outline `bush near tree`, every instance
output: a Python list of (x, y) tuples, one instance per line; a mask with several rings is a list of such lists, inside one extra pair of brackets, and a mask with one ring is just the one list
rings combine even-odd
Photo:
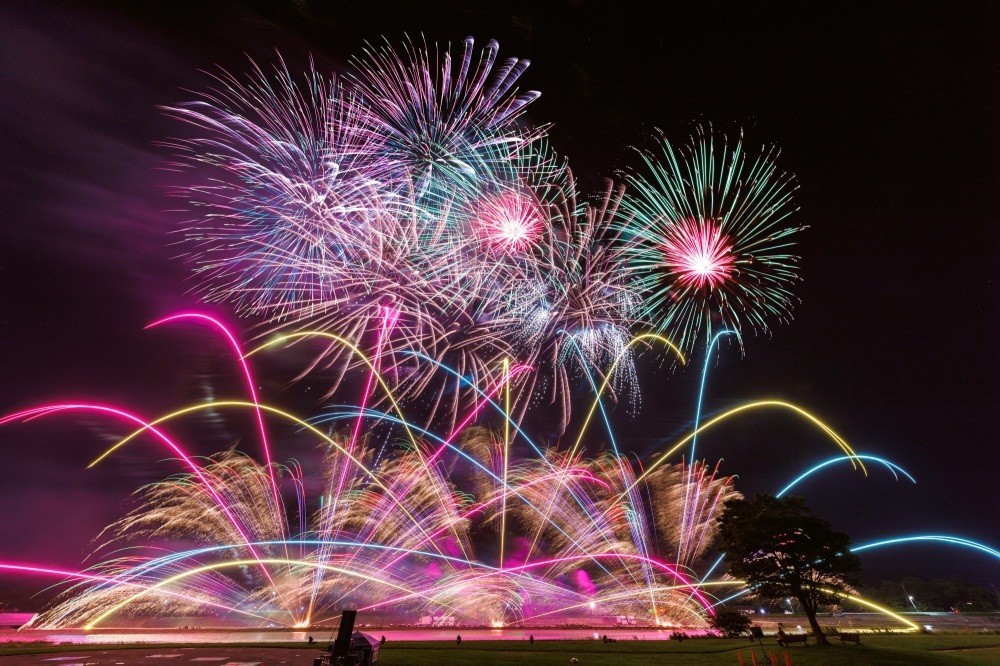
[(716, 613), (711, 619), (710, 624), (712, 628), (728, 637), (733, 638), (738, 637), (748, 632), (752, 620), (743, 612), (735, 609), (724, 607), (716, 609)]

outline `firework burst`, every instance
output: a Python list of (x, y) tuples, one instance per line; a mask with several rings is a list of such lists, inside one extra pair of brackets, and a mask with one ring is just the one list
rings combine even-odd
[[(593, 202), (579, 203), (574, 181), (570, 175), (560, 197), (550, 205), (549, 237), (538, 246), (541, 254), (534, 273), (514, 285), (510, 293), (508, 316), (518, 323), (521, 352), (536, 369), (531, 380), (546, 387), (550, 402), (561, 401), (564, 429), (570, 410), (568, 402), (570, 379), (574, 374), (600, 378), (607, 372), (615, 373), (615, 388), (635, 391), (635, 369), (629, 346), (631, 332), (640, 304), (638, 296), (626, 283), (622, 269), (622, 248), (610, 223), (615, 218), (623, 190), (609, 182), (604, 193)], [(536, 395), (533, 386), (525, 395)]]
[[(167, 110), (194, 128), (194, 137), (173, 142), (182, 171), (198, 175), (183, 191), (196, 218), (184, 229), (206, 300), (232, 302), (242, 313), (262, 318), (273, 332), (288, 335), (318, 330), (350, 345), (329, 344), (312, 368), (332, 369), (331, 396), (350, 369), (364, 369), (354, 348), (381, 361), (401, 397), (421, 401), (429, 423), (439, 416), (451, 421), (477, 401), (467, 387), (502, 382), (504, 362), (522, 362), (539, 370), (518, 378), (515, 401), (519, 417), (530, 404), (557, 404), (561, 431), (569, 416), (572, 381), (600, 382), (613, 372), (612, 397), (634, 406), (638, 397), (630, 339), (639, 327), (670, 335), (688, 349), (717, 327), (766, 331), (770, 321), (789, 317), (797, 259), (788, 253), (795, 228), (781, 225), (791, 209), (792, 180), (775, 170), (773, 151), (748, 160), (740, 140), (733, 146), (704, 134), (682, 150), (662, 140), (659, 154), (643, 153), (644, 170), (627, 176), (632, 192), (611, 184), (594, 202), (582, 202), (568, 167), (547, 145), (544, 130), (521, 117), (537, 92), (517, 93), (515, 86), (529, 63), (514, 57), (500, 63), (496, 41), (477, 51), (470, 37), (454, 51), (434, 45), (368, 48), (344, 78), (324, 77), (311, 68), (300, 83), (282, 63), (270, 76), (255, 66), (246, 81), (222, 72), (215, 89), (198, 101)], [(439, 372), (440, 363), (457, 373)]]
[(416, 197), (425, 202), (449, 198), (454, 191), (491, 189), (495, 182), (512, 183), (532, 163), (527, 157), (544, 133), (544, 129), (517, 123), (526, 106), (539, 97), (537, 90), (518, 94), (514, 86), (531, 61), (511, 57), (495, 68), (500, 45), (491, 39), (476, 59), (474, 40), (470, 37), (464, 40), (456, 62), (449, 48), (419, 46), (410, 41), (402, 52), (387, 45), (366, 49), (365, 56), (354, 61), (356, 89), (366, 102), (365, 127), (383, 139), (383, 155), (412, 186)]
[(501, 254), (523, 252), (534, 246), (540, 237), (545, 225), (539, 206), (533, 196), (514, 191), (509, 191), (494, 195), (485, 196), (475, 213), (472, 222), (476, 233), (483, 243)]
[(385, 188), (385, 173), (375, 140), (357, 129), (358, 107), (336, 79), (328, 79), (311, 68), (303, 84), (298, 84), (283, 63), (269, 75), (252, 63), (253, 73), (244, 81), (224, 72), (216, 75), (216, 87), (197, 101), (165, 109), (167, 113), (194, 128), (194, 136), (167, 143), (181, 158), (173, 166), (183, 174), (198, 173), (198, 177), (177, 193), (189, 201), (194, 218), (183, 230), (207, 300), (232, 302), (243, 312), (274, 318), (296, 317), (320, 305), (347, 301), (352, 267), (366, 262), (371, 245), (378, 242), (379, 221), (398, 217), (401, 201)]
[(623, 254), (635, 288), (643, 296), (642, 319), (688, 348), (711, 338), (714, 329), (769, 331), (770, 322), (788, 320), (794, 300), (790, 287), (798, 280), (797, 259), (791, 252), (795, 235), (802, 227), (786, 225), (787, 218), (796, 210), (792, 201), (794, 179), (776, 168), (774, 149), (751, 157), (744, 148), (742, 138), (733, 144), (701, 131), (687, 146), (677, 147), (661, 137), (657, 150), (641, 152), (642, 168), (627, 175), (626, 180), (632, 191), (625, 199), (619, 229), (630, 239)]

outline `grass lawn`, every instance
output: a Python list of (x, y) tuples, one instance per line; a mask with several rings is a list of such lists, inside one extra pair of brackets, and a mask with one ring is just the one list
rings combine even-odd
[[(577, 657), (581, 665), (635, 666), (660, 663), (674, 665), (739, 664), (737, 652), (742, 651), (746, 665), (750, 666), (749, 641), (705, 639), (680, 642), (672, 641), (622, 641), (607, 645), (594, 641), (539, 641), (533, 646), (513, 641), (466, 641), (461, 647), (450, 643), (408, 643), (388, 644), (380, 654), (379, 666), (466, 664), (476, 666), (505, 666), (509, 664), (528, 664), (542, 666), (570, 663), (570, 658)], [(908, 636), (864, 635), (861, 645), (835, 643), (827, 648), (796, 646), (788, 649), (794, 664), (803, 666), (844, 664), (873, 665), (946, 664), (1000, 664), (1000, 635), (920, 635)], [(777, 652), (783, 665), (782, 650), (770, 639), (764, 639), (767, 652)], [(760, 658), (760, 646), (755, 651)]]
[[(450, 642), (390, 642), (381, 650), (379, 666), (440, 666), (444, 664), (468, 664), (472, 666), (494, 666), (523, 665), (541, 666), (569, 664), (572, 657), (578, 658), (580, 666), (593, 665), (635, 666), (661, 663), (682, 666), (708, 664), (739, 664), (737, 652), (742, 651), (746, 666), (750, 665), (750, 643), (744, 640), (692, 639), (680, 643), (673, 641), (622, 641), (606, 645), (597, 641), (538, 641), (532, 646), (523, 641), (465, 641), (460, 647)], [(835, 643), (829, 647), (795, 646), (787, 649), (796, 666), (851, 665), (1000, 664), (1000, 635), (933, 634), (929, 635), (863, 635), (861, 645)], [(29, 644), (20, 646), (0, 645), (0, 656), (70, 651), (80, 654), (82, 646)], [(243, 644), (243, 646), (303, 648), (302, 643)], [(783, 665), (782, 651), (771, 638), (763, 640), (767, 652), (777, 652)], [(135, 648), (134, 644), (91, 646), (95, 650)], [(156, 645), (160, 647), (187, 647), (210, 648), (210, 644)], [(238, 645), (230, 643), (216, 646), (221, 647)], [(755, 650), (760, 658), (759, 645)]]

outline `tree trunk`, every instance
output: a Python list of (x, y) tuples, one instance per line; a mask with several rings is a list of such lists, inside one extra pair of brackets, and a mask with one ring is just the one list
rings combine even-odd
[(806, 615), (818, 645), (823, 646), (829, 645), (829, 644), (816, 618), (817, 608), (818, 607), (803, 603), (800, 598), (800, 602)]

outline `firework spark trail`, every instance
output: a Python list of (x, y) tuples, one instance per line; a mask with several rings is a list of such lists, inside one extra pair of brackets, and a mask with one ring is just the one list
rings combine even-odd
[[(195, 135), (168, 144), (178, 152), (177, 168), (192, 177), (180, 193), (190, 198), (195, 215), (185, 231), (209, 301), (232, 301), (243, 313), (265, 315), (278, 332), (321, 328), (360, 345), (363, 332), (390, 306), (399, 313), (393, 343), (373, 350), (392, 358), (407, 347), (445, 361), (483, 385), (494, 383), (501, 360), (509, 357), (543, 370), (525, 376), (514, 400), (518, 414), (545, 399), (558, 406), (563, 427), (569, 421), (571, 378), (582, 368), (602, 376), (614, 360), (613, 390), (637, 401), (634, 362), (620, 357), (638, 324), (675, 332), (682, 347), (691, 347), (701, 327), (710, 335), (713, 315), (734, 331), (743, 323), (766, 332), (769, 318), (788, 318), (797, 259), (787, 252), (797, 228), (781, 226), (792, 211), (793, 180), (775, 169), (776, 151), (748, 159), (741, 139), (732, 145), (703, 132), (682, 150), (662, 139), (659, 154), (642, 153), (642, 168), (625, 175), (632, 192), (610, 182), (601, 197), (583, 204), (570, 169), (547, 147), (545, 126), (530, 124), (522, 115), (538, 92), (518, 93), (515, 87), (530, 63), (523, 59), (498, 60), (499, 46), (492, 40), (478, 53), (469, 37), (454, 48), (411, 41), (398, 50), (387, 43), (366, 48), (345, 78), (321, 76), (312, 65), (301, 83), (282, 61), (269, 75), (254, 63), (246, 80), (225, 72), (215, 75), (216, 88), (194, 102), (167, 108), (167, 113), (188, 125)], [(429, 419), (439, 410), (452, 424), (470, 403), (457, 384), (418, 364), (396, 375), (400, 396), (432, 400)], [(348, 369), (338, 353), (324, 361), (339, 367), (333, 391)]]
[(500, 544), (499, 561), (501, 570), (503, 569), (507, 520), (506, 510), (507, 506), (508, 473), (509, 461), (510, 433), (509, 421), (510, 409), (510, 384), (511, 380), (510, 365), (510, 359), (504, 358), (504, 400), (503, 441), (502, 484), (500, 532), (499, 536)]
[[(506, 569), (487, 567), (491, 570), (476, 575), (481, 578), (501, 575), (514, 574), (536, 568), (542, 568), (577, 560), (591, 558), (633, 559), (644, 563), (667, 572), (673, 577), (683, 582), (683, 587), (689, 588), (697, 584), (688, 581), (687, 577), (671, 564), (643, 556), (617, 553), (592, 553), (579, 555), (539, 560), (526, 564)], [(370, 607), (371, 608), (405, 600), (405, 596), (386, 600)], [(711, 604), (702, 594), (699, 599), (707, 611)], [(638, 594), (643, 594), (646, 590), (639, 590)], [(418, 595), (422, 592), (415, 592), (411, 594)]]
[[(322, 337), (343, 345), (360, 358), (370, 371), (369, 379), (374, 379), (382, 388), (400, 418), (399, 423), (403, 426), (412, 445), (417, 454), (423, 458), (422, 450), (413, 434), (411, 425), (406, 418), (396, 398), (380, 374), (376, 366), (358, 347), (347, 340), (336, 335), (320, 331), (304, 331), (280, 337), (261, 345), (246, 355), (249, 356), (280, 342), (302, 337)], [(398, 313), (393, 310), (384, 313), (390, 315), (392, 325), (396, 322)], [(343, 486), (340, 482), (336, 495), (338, 499)], [(358, 414), (358, 422), (363, 418), (364, 408)], [(429, 464), (424, 461), (424, 466), (430, 474), (431, 468)], [(391, 322), (386, 318), (383, 325), (387, 325)], [(457, 532), (454, 537), (459, 538)], [(333, 515), (335, 511), (328, 512)], [(473, 416), (478, 409), (473, 412)]]
[(547, 374), (553, 392), (549, 398), (551, 404), (561, 399), (559, 432), (568, 425), (569, 412), (567, 388), (574, 372), (601, 372), (613, 365), (617, 387), (634, 399), (636, 387), (635, 369), (631, 358), (620, 358), (629, 348), (630, 333), (638, 306), (638, 297), (627, 286), (622, 272), (623, 254), (611, 225), (623, 192), (609, 181), (601, 197), (591, 204), (578, 201), (574, 179), (569, 172), (566, 182), (549, 206), (553, 223), (542, 249), (538, 272), (512, 286), (507, 315), (520, 322), (522, 352), (529, 363)]
[[(406, 506), (401, 499), (401, 494), (398, 490), (394, 492), (384, 485), (362, 464), (342, 446), (305, 422), (285, 412), (266, 405), (259, 405), (259, 409), (288, 418), (322, 438), (335, 448), (363, 472), (379, 488), (384, 490), (392, 506), (397, 508), (410, 519), (411, 523), (424, 538), (421, 542), (430, 542), (431, 546), (441, 552), (437, 543), (427, 537), (427, 532), (418, 519)], [(214, 409), (225, 406), (254, 407), (252, 403), (233, 401), (220, 401), (211, 403), (204, 403), (180, 410), (159, 419), (155, 423), (159, 423), (171, 418), (196, 410)], [(455, 521), (451, 521), (445, 526), (453, 531), (456, 527)], [(442, 493), (437, 492), (437, 497), (442, 498)], [(134, 433), (128, 437), (133, 437), (138, 433)], [(456, 531), (456, 539), (460, 538)], [(420, 469), (425, 469), (421, 464)]]
[[(378, 375), (380, 368), (380, 363), (383, 347), (394, 326), (399, 314), (395, 309), (383, 307), (383, 315), (371, 369), (369, 373), (362, 393), (359, 414), (353, 428), (347, 449), (353, 456), (363, 420), (365, 408), (371, 391), (374, 378)], [(337, 511), (337, 503), (341, 496), (346, 478), (348, 467), (343, 465), (330, 511), (334, 515)], [(322, 569), (317, 569), (317, 575), (321, 575)], [(311, 599), (310, 610), (312, 605)]]
[(252, 554), (256, 555), (247, 535), (234, 515), (231, 509), (218, 492), (213, 484), (209, 482), (201, 468), (174, 441), (153, 425), (134, 415), (114, 407), (96, 404), (82, 403), (63, 403), (46, 405), (13, 413), (0, 419), (0, 425), (15, 421), (27, 421), (66, 411), (91, 411), (113, 415), (125, 421), (136, 423), (153, 434), (177, 455), (202, 483), (207, 491), (245, 542)]
[[(186, 230), (210, 301), (233, 300), (243, 312), (266, 315), (284, 333), (308, 326), (327, 328), (355, 341), (381, 307), (390, 304), (400, 312), (399, 334), (390, 352), (409, 345), (438, 358), (453, 355), (458, 366), (490, 382), (490, 367), (511, 351), (506, 331), (515, 325), (500, 313), (502, 284), (529, 270), (535, 259), (531, 247), (542, 234), (544, 192), (563, 175), (563, 167), (544, 141), (544, 129), (521, 122), (519, 115), (538, 93), (517, 94), (511, 90), (529, 61), (512, 59), (494, 69), (498, 44), (489, 42), (475, 65), (472, 39), (467, 39), (454, 72), (449, 49), (441, 72), (435, 72), (428, 53), (439, 48), (368, 49), (347, 81), (323, 78), (311, 65), (303, 90), (282, 62), (269, 77), (256, 64), (246, 82), (224, 72), (216, 76), (218, 88), (195, 102), (166, 109), (195, 130), (196, 137), (172, 141), (184, 173), (211, 170), (214, 188), (196, 180), (178, 193), (190, 197), (198, 214)], [(433, 377), (419, 372), (408, 377), (404, 394), (426, 393)], [(463, 402), (457, 395), (445, 407), (454, 417)], [(448, 387), (442, 385), (435, 396), (439, 402)]]
[[(692, 474), (695, 468), (697, 436), (699, 429), (710, 360), (712, 356), (712, 351), (722, 337), (729, 335), (734, 335), (739, 338), (738, 333), (725, 329), (715, 334), (711, 339), (706, 349), (705, 358), (700, 379), (697, 399), (693, 433), (691, 439), (690, 470)], [(688, 491), (693, 484), (690, 477), (685, 487), (684, 507), (683, 508), (681, 537), (678, 542), (678, 549), (677, 557), (680, 562), (681, 554), (684, 548), (684, 536), (688, 519), (689, 499)]]
[[(713, 581), (708, 583), (698, 584), (688, 584), (665, 586), (661, 586), (652, 590), (654, 593), (666, 591), (687, 590), (696, 589), (699, 585), (716, 586), (722, 586), (741, 585), (744, 581), (734, 580), (727, 581)], [(580, 603), (569, 607), (556, 608), (525, 618), (524, 622), (553, 614), (565, 612), (572, 609), (582, 607), (587, 604)], [(608, 595), (600, 599), (604, 602), (611, 601), (622, 598), (634, 597), (638, 594), (645, 594), (647, 590), (630, 590), (630, 591), (613, 595)], [(687, 613), (691, 613), (692, 609), (679, 604), (666, 601), (667, 605), (674, 605), (680, 607), (681, 610)], [(718, 603), (712, 605), (718, 605)]]
[(611, 377), (615, 375), (616, 368), (630, 348), (641, 342), (652, 340), (658, 341), (677, 355), (682, 364), (686, 364), (686, 359), (683, 353), (669, 339), (654, 333), (644, 333), (633, 337), (626, 346), (621, 350), (605, 375), (600, 387), (595, 393), (595, 397), (580, 427), (578, 435), (571, 449), (571, 455), (579, 448), (594, 413), (601, 404), (601, 399), (609, 384)]
[[(306, 421), (287, 412), (265, 404), (257, 404), (238, 401), (211, 401), (190, 406), (160, 417), (149, 424), (144, 424), (140, 430), (129, 435), (126, 439), (131, 439), (147, 429), (155, 432), (155, 425), (191, 412), (215, 409), (222, 407), (229, 407), (256, 408), (289, 420), (313, 434), (336, 450), (367, 477), (374, 484), (387, 493), (394, 503), (411, 521), (413, 525), (422, 531), (419, 520), (410, 514), (401, 500), (393, 494), (391, 490), (380, 481), (376, 474), (334, 439), (317, 429)], [(372, 412), (382, 418), (389, 418), (389, 414)], [(1, 425), (10, 417), (0, 420)], [(211, 490), (212, 486), (206, 483), (206, 487)], [(399, 423), (406, 423), (400, 418)], [(411, 429), (416, 427), (409, 423)]]
[[(194, 558), (200, 555), (233, 549), (229, 544), (201, 548), (174, 554), (155, 560), (148, 561), (129, 570), (127, 575), (121, 575), (117, 578), (104, 577), (15, 565), (0, 565), (0, 569), (27, 570), (60, 574), (86, 579), (106, 581), (114, 588), (123, 586), (128, 587), (137, 587), (148, 590), (152, 586), (127, 582), (130, 578), (146, 574), (161, 568), (168, 567), (180, 560)], [(431, 552), (363, 542), (339, 542), (308, 540), (300, 540), (293, 542), (274, 541), (253, 543), (256, 548), (277, 545), (287, 546), (291, 543), (296, 543), (324, 547), (335, 546), (403, 552), (407, 554), (452, 561), (481, 568), (495, 569), (484, 564)], [(163, 593), (178, 596), (175, 592), (163, 591)], [(223, 609), (232, 610), (227, 606), (218, 606)], [(205, 605), (216, 605), (207, 601)]]
[[(243, 566), (254, 562), (254, 560), (237, 560), (210, 564), (185, 570), (180, 573), (158, 582), (152, 586), (141, 590), (101, 613), (98, 617), (90, 621), (84, 628), (93, 629), (96, 625), (121, 608), (131, 603), (140, 597), (151, 592), (155, 592), (181, 579), (195, 575), (202, 572), (219, 568)], [(351, 577), (365, 578), (375, 583), (409, 592), (400, 586), (393, 583), (381, 580), (353, 571), (345, 570), (330, 566), (306, 561), (271, 558), (261, 561), (266, 564), (292, 565), (310, 567), (319, 567)], [(419, 596), (425, 596), (419, 593), (413, 593)]]
[(620, 502), (638, 484), (643, 482), (666, 462), (669, 457), (686, 444), (698, 433), (747, 410), (765, 407), (778, 407), (789, 410), (801, 416), (815, 425), (826, 434), (842, 449), (855, 468), (860, 468), (867, 476), (867, 471), (862, 461), (845, 440), (819, 419), (798, 406), (786, 402), (769, 400), (748, 403), (729, 410), (700, 425), (698, 429), (680, 440), (662, 454), (619, 494), (618, 498)]
[[(0, 562), (0, 570), (31, 574), (59, 576), (65, 579), (76, 579), (106, 583), (116, 586), (125, 586), (150, 591), (152, 586), (123, 580), (119, 577), (110, 577), (47, 567), (43, 567), (5, 562)], [(158, 590), (158, 593), (175, 597), (179, 597), (197, 604), (221, 609), (226, 611), (250, 616), (263, 621), (270, 621), (270, 618), (254, 614), (236, 607), (227, 606), (202, 597), (193, 597), (169, 590)], [(233, 545), (227, 545), (226, 548), (238, 547)]]
[[(565, 532), (562, 533), (568, 537), (569, 537), (569, 534)], [(389, 563), (389, 565), (395, 564), (395, 560), (394, 562)], [(513, 491), (517, 494), (521, 494), (515, 490)], [(454, 450), (454, 447), (449, 445), (449, 448), (453, 448)], [(426, 434), (431, 434), (429, 433), (423, 433)], [(530, 501), (528, 504), (529, 504), (530, 507)], [(570, 537), (571, 539), (573, 538), (571, 537)], [(548, 517), (543, 517), (546, 518)], [(385, 416), (384, 414), (383, 416)], [(461, 453), (460, 451), (459, 453)], [(456, 450), (457, 452), (457, 449)], [(537, 509), (536, 510), (537, 512)]]
[[(608, 416), (600, 399), (600, 390), (584, 363), (583, 368), (592, 389), (598, 397), (596, 403), (600, 409), (603, 421), (606, 427), (613, 454), (617, 462), (618, 472), (625, 486), (629, 486), (628, 479), (632, 477), (631, 468), (626, 469), (625, 460), (620, 454)], [(628, 523), (633, 540), (636, 544), (641, 555), (648, 555), (649, 545), (639, 524), (644, 524), (641, 515), (642, 511), (641, 504), (637, 500), (634, 490), (628, 490), (626, 494), (628, 503), (627, 508), (629, 519)], [(647, 584), (652, 590), (653, 582), (653, 573), (645, 566), (643, 573)], [(528, 558), (537, 544), (541, 531), (539, 529), (529, 551)], [(616, 362), (626, 354), (629, 347), (627, 344), (616, 357)], [(582, 349), (571, 340), (578, 354), (583, 355)], [(605, 379), (609, 378), (613, 373), (609, 372)], [(556, 488), (553, 492), (553, 501), (555, 496)], [(655, 614), (655, 603), (652, 604)], [(658, 616), (654, 619), (659, 620)]]
[[(514, 494), (537, 516), (543, 526), (548, 524), (570, 543), (581, 551), (588, 551), (578, 536), (574, 536), (571, 532), (580, 528), (578, 524), (569, 531), (553, 519), (551, 508), (543, 512), (518, 490), (518, 486), (512, 486), (504, 483), (501, 477), (495, 474), (481, 463), (461, 449), (428, 431), (411, 424), (411, 428), (418, 430), (425, 436), (438, 442), (442, 447), (446, 447), (501, 484), (508, 494)], [(564, 463), (554, 464), (544, 457), (540, 458), (549, 469), (551, 475), (542, 478), (559, 478), (559, 487), (568, 491), (593, 528), (599, 535), (599, 539), (611, 546), (612, 541), (605, 532), (608, 528), (606, 522), (603, 526), (594, 519), (595, 512), (570, 485), (565, 485), (564, 478), (571, 470), (570, 466)], [(418, 541), (418, 545), (428, 542), (433, 543), (433, 539), (446, 529), (453, 529), (453, 523), (449, 523), (447, 527)], [(372, 410), (368, 410), (370, 415), (378, 419), (395, 420), (390, 415)], [(611, 572), (598, 563), (599, 568), (614, 579), (616, 584), (623, 585)], [(349, 420), (355, 417), (356, 407), (341, 417)], [(385, 567), (390, 567), (398, 563), (401, 557), (388, 563)], [(335, 414), (327, 418), (334, 419), (339, 417)], [(525, 488), (536, 484), (527, 482)]]
[(202, 163), (230, 176), (215, 179), (213, 186), (195, 182), (183, 192), (230, 224), (218, 224), (211, 214), (191, 226), (185, 233), (199, 248), (214, 248), (219, 251), (201, 253), (202, 261), (198, 269), (208, 280), (207, 295), (212, 301), (235, 297), (242, 308), (262, 312), (275, 309), (279, 315), (311, 307), (329, 297), (342, 301), (341, 293), (328, 291), (326, 275), (345, 260), (362, 258), (363, 247), (349, 242), (349, 234), (365, 230), (359, 223), (378, 209), (378, 162), (371, 138), (352, 130), (356, 111), (335, 80), (328, 81), (311, 69), (306, 93), (301, 92), (283, 63), (275, 71), (276, 86), (253, 62), (254, 75), (245, 83), (224, 72), (215, 78), (220, 87), (197, 102), (165, 110), (204, 135), (170, 144), (180, 153), (179, 169), (187, 172), (192, 164)]
[(535, 90), (517, 96), (512, 88), (531, 62), (525, 59), (510, 58), (494, 71), (499, 44), (491, 39), (480, 55), (478, 63), (474, 63), (474, 40), (469, 36), (462, 43), (457, 72), (453, 66), (451, 50), (435, 47), (434, 61), (441, 63), (440, 71), (431, 66), (430, 48), (409, 43), (402, 54), (386, 43), (382, 48), (366, 48), (364, 58), (355, 59), (357, 92), (367, 105), (362, 121), (367, 130), (386, 138), (383, 145), (389, 161), (403, 170), (414, 183), (413, 188), (419, 198), (441, 196), (442, 190), (489, 187), (521, 162), (522, 154), (544, 135), (544, 128), (523, 129), (517, 121), (526, 106), (540, 96)]
[(176, 443), (153, 425), (134, 415), (114, 407), (95, 404), (77, 404), (68, 403), (48, 405), (33, 409), (25, 410), (0, 418), (0, 425), (15, 420), (31, 420), (44, 416), (65, 411), (81, 410), (109, 414), (126, 421), (136, 423), (144, 430), (148, 430), (178, 455), (197, 477), (211, 496), (218, 508), (222, 510), (228, 520), (247, 546), (250, 553), (273, 588), (277, 591), (277, 586), (267, 568), (260, 562), (261, 557), (250, 543), (250, 539), (241, 523), (234, 514), (232, 509), (219, 493), (215, 485), (210, 483), (203, 471)]
[[(149, 424), (125, 437), (98, 457), (90, 466), (92, 466), (143, 432), (148, 428), (191, 412), (213, 409), (230, 406), (241, 407), (252, 407), (269, 411), (291, 419), (302, 426), (309, 426), (306, 422), (296, 418), (291, 415), (269, 406), (237, 401), (214, 401), (207, 403), (201, 403), (172, 412), (155, 420)], [(449, 448), (461, 454), (462, 452), (447, 440), (438, 438), (431, 433), (401, 419), (395, 419), (386, 413), (373, 410), (361, 410), (352, 407), (352, 413), (374, 417), (378, 420), (389, 420), (404, 425), (410, 430), (420, 431), (423, 435), (432, 437), (438, 440), (442, 448)], [(488, 402), (498, 409), (486, 393), (480, 391), (484, 403)], [(323, 434), (319, 436), (332, 442)], [(552, 471), (557, 468), (550, 464)], [(541, 452), (536, 446), (536, 451)]]
[[(428, 459), (424, 460), (419, 446), (414, 447), (420, 456), (423, 467), (430, 473), (437, 460), (451, 444), (452, 439), (466, 427), (478, 414), (487, 401), (485, 400), (479, 402), (476, 406), (459, 425), (454, 428), (449, 436), (443, 440), (437, 450)], [(530, 366), (518, 366), (509, 368), (502, 382), (509, 382), (511, 377), (522, 371), (530, 370)], [(497, 385), (487, 393), (487, 400), (499, 391), (501, 386)], [(401, 493), (404, 497), (414, 488), (412, 483), (404, 488)], [(464, 552), (465, 547), (461, 540), (457, 540)], [(446, 499), (441, 497), (442, 502)], [(365, 412), (363, 407), (361, 413)]]
[[(596, 409), (600, 408), (601, 414), (613, 445), (614, 445), (613, 434), (609, 420), (601, 402), (601, 398), (611, 379), (615, 375), (618, 364), (625, 356), (629, 349), (641, 341), (650, 340), (658, 340), (678, 355), (682, 363), (686, 361), (682, 353), (668, 340), (656, 334), (644, 334), (633, 337), (625, 347), (621, 349), (606, 373), (599, 388), (595, 387), (591, 376), (587, 374), (596, 395), (589, 411), (585, 417), (576, 440), (567, 457), (567, 461), (572, 460), (575, 453), (579, 448), (590, 421)], [(536, 532), (528, 551), (527, 557), (529, 558), (536, 548), (542, 532), (541, 528)], [(564, 488), (556, 488), (548, 502), (546, 514), (552, 511), (557, 492), (562, 492)], [(590, 520), (596, 520), (592, 516)]]
[[(525, 439), (539, 457), (549, 468), (553, 473), (563, 468), (549, 461), (549, 456), (540, 449), (527, 434), (522, 431), (516, 422), (512, 420), (509, 410), (505, 410), (492, 400), (487, 393), (471, 384), (469, 380), (462, 377), (455, 371), (436, 360), (415, 352), (411, 352), (424, 360), (435, 364), (442, 369), (454, 375), (460, 380), (470, 384), (470, 388), (478, 393), (484, 403), (488, 403), (503, 416), (506, 426), (513, 426), (519, 435)], [(548, 507), (541, 514), (545, 521), (549, 521), (556, 493), (568, 491), (579, 508), (587, 512), (587, 518), (593, 526), (597, 527), (596, 519), (575, 492), (572, 485), (567, 486), (561, 482), (558, 487), (554, 489), (550, 498)], [(638, 342), (649, 339), (659, 340), (676, 353), (681, 353), (669, 341), (655, 334), (643, 334), (636, 337), (629, 343), (629, 347)], [(600, 396), (606, 388), (617, 363), (624, 356), (624, 349), (619, 355), (612, 367), (611, 372), (605, 375), (601, 388), (597, 392), (597, 396), (591, 410), (591, 415), (597, 406)], [(542, 522), (525, 557), (527, 560), (534, 551), (541, 534), (541, 530), (545, 523)], [(586, 428), (585, 422), (580, 434), (581, 439)], [(432, 433), (424, 430), (424, 434), (433, 437)], [(573, 452), (566, 459), (568, 464)]]
[[(252, 403), (243, 403), (235, 401), (220, 401), (209, 403), (203, 403), (190, 407), (182, 409), (160, 418), (153, 422), (153, 426), (167, 420), (196, 410), (215, 409), (221, 407), (228, 406), (251, 407)], [(291, 418), (301, 425), (307, 425), (303, 421), (296, 419), (285, 413), (275, 409), (267, 405), (259, 405), (256, 407)], [(421, 543), (430, 542), (433, 546), (435, 537), (440, 534), (443, 530), (439, 530), (437, 533), (429, 535), (425, 532), (422, 540), (417, 543)], [(439, 438), (435, 438), (441, 442), (441, 446), (449, 448), (464, 456), (463, 452), (458, 449), (447, 441)], [(381, 419), (392, 418), (386, 414), (368, 410), (369, 414)], [(504, 485), (508, 492), (512, 491), (523, 500), (527, 501), (516, 489), (512, 489)], [(399, 499), (393, 498), (394, 504), (406, 511)], [(572, 536), (557, 526), (564, 536), (565, 536), (575, 543)], [(412, 488), (412, 481), (407, 489), (401, 492), (397, 492), (398, 495), (403, 496)], [(454, 521), (447, 525), (444, 529), (454, 529)], [(128, 436), (126, 439), (130, 439), (136, 436), (141, 430)], [(422, 434), (433, 437), (433, 434), (423, 430)], [(385, 565), (391, 566), (397, 563), (398, 559)], [(346, 453), (346, 450), (337, 445), (337, 448)], [(472, 458), (467, 459), (478, 465)], [(415, 522), (413, 524), (419, 528), (419, 524)], [(410, 424), (411, 428), (420, 429)], [(112, 448), (117, 449), (121, 443)], [(549, 517), (543, 516), (544, 520)], [(539, 510), (533, 507), (536, 512)], [(530, 501), (527, 505), (531, 506)], [(365, 470), (369, 474), (371, 473)]]

